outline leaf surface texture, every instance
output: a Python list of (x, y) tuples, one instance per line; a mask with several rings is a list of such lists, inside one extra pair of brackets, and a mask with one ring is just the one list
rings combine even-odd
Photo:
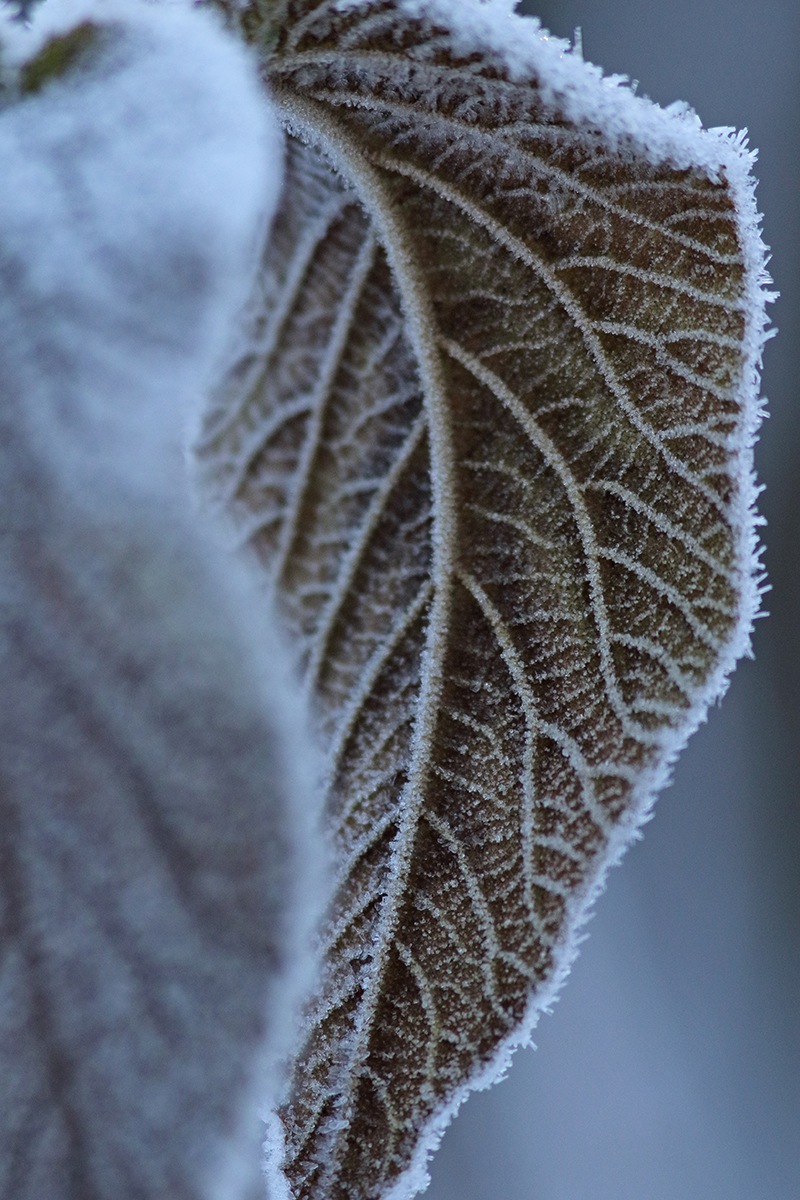
[[(265, 77), (289, 125), (286, 184), (238, 362), (211, 406), (198, 453), (210, 485), (269, 574), (315, 704), (327, 766), (327, 819), (337, 864), (337, 888), (322, 937), (325, 966), (285, 1110), (286, 1172), (297, 1197), (359, 1200), (383, 1195), (403, 1177), (413, 1191), (429, 1136), (468, 1085), (500, 1060), (502, 1048), (525, 1036), (569, 959), (574, 932), (606, 868), (639, 824), (668, 764), (741, 652), (755, 605), (748, 439), (754, 424), (754, 349), (763, 328), (763, 298), (753, 301), (761, 261), (727, 172), (695, 165), (568, 112), (546, 79), (547, 55), (523, 72), (455, 37), (438, 6), (380, 3), (343, 8), (307, 0), (277, 7)], [(709, 137), (675, 118), (677, 143)], [(743, 151), (719, 137), (719, 152), (739, 164)]]

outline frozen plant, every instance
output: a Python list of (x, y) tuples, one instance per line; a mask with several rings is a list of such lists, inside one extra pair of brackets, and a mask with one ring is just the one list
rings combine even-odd
[[(240, 52), (207, 19), (180, 9), (103, 6), (68, 13), (9, 61), (0, 150), (21, 180), (0, 202), (8, 532), (3, 757), (11, 829), (4, 875), (18, 965), (6, 974), (4, 1044), (16, 1082), (1, 1195), (81, 1195), (249, 1195), (253, 1162), (224, 1139), (255, 1113), (258, 1087), (270, 1102), (267, 1188), (301, 1200), (399, 1200), (425, 1186), (427, 1157), (465, 1094), (496, 1079), (565, 979), (588, 908), (648, 813), (672, 762), (746, 649), (759, 598), (752, 464), (767, 291), (747, 145), (730, 130), (707, 131), (684, 105), (660, 111), (499, 0), (267, 0), (219, 6), (254, 54), (287, 138), (280, 149)], [(325, 825), (334, 878), (284, 1096), (277, 1098), (276, 1033), (267, 1039), (273, 1069), (253, 1072), (254, 1050), (288, 1005), (314, 894), (290, 902), (299, 842), (312, 837), (310, 786), (294, 769), (320, 753)], [(242, 552), (225, 558), (183, 498), (178, 471), (185, 405), (206, 395), (190, 473), (239, 534)], [(277, 711), (267, 674), (278, 653), (277, 621), (314, 716), (307, 749)], [(110, 793), (125, 822), (102, 838), (106, 809)], [(150, 854), (126, 839), (141, 820)], [(235, 333), (228, 322), (250, 287)]]

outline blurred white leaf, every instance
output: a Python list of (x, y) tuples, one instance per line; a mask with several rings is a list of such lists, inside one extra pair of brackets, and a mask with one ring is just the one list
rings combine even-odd
[[(256, 586), (243, 565), (232, 562), (192, 509), (181, 461), (187, 415), (208, 383), (251, 279), (253, 252), (281, 185), (282, 141), (245, 54), (208, 16), (181, 10), (100, 3), (46, 6), (31, 34), (2, 25), (8, 104), (0, 113), (0, 695), (0, 1196), (7, 1200), (115, 1200), (254, 1196), (262, 1190), (257, 1104), (279, 1091), (278, 1056), (286, 1050), (293, 1000), (309, 969), (303, 944), (321, 868), (313, 836), (312, 767), (303, 735), (302, 710), (269, 624), (257, 614)], [(76, 26), (93, 33), (73, 61), (62, 52)]]

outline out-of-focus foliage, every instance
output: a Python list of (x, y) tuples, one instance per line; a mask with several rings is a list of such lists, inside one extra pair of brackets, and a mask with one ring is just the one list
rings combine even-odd
[(205, 16), (172, 9), (52, 3), (31, 31), (0, 25), (7, 104), (0, 110), (0, 1020), (0, 1195), (5, 1200), (249, 1199), (262, 1191), (257, 1105), (278, 1092), (276, 1056), (284, 1050), (308, 922), (306, 888), (319, 874), (298, 702), (269, 625), (257, 616), (256, 586), (246, 568), (224, 550), (190, 501), (183, 457), (186, 417), (208, 384), (250, 280), (255, 244), (281, 178), (281, 141), (241, 48)]

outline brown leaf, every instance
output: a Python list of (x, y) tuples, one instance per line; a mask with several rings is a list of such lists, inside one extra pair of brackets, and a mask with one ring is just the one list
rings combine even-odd
[(327, 811), (339, 876), (323, 939), (324, 969), (284, 1116), (287, 1174), (296, 1197), (358, 1198), (411, 1193), (424, 1182), (424, 1157), (469, 1087), (495, 1073), (553, 995), (573, 956), (575, 928), (666, 777), (667, 767), (744, 649), (757, 602), (750, 467), (764, 317), (763, 264), (745, 148), (724, 134), (708, 135), (685, 113), (663, 114), (540, 37), (535, 23), (507, 17), (514, 42), (483, 5), (449, 6), (465, 27), (452, 32), (444, 4), (384, 2), (349, 7), (308, 0), (276, 7), (266, 77), (291, 130), (286, 187), (242, 356), (212, 408), (199, 454), (210, 481), (270, 574), (314, 698), (329, 765)]

